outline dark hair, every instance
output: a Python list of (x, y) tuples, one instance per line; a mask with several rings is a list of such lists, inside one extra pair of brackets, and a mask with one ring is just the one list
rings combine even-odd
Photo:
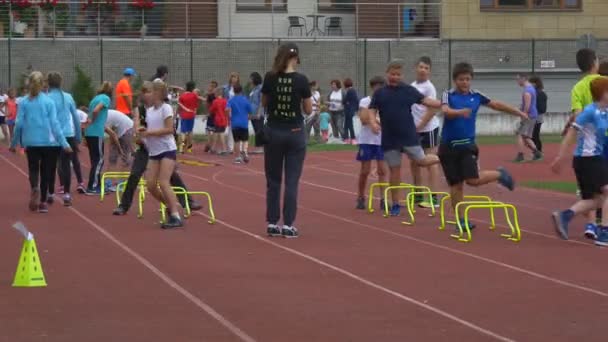
[(60, 73), (58, 72), (52, 71), (47, 74), (47, 81), (49, 88), (61, 88), (62, 82), (62, 77)]
[(533, 75), (527, 80), (532, 84), (533, 84), (536, 89), (538, 90), (542, 90), (544, 89), (544, 85), (541, 77), (537, 75)]
[(196, 88), (196, 83), (194, 81), (190, 81), (186, 83), (186, 91), (191, 92)]
[(523, 73), (519, 73), (518, 72), (517, 77), (521, 79), (529, 80), (529, 78), (528, 74)]
[(581, 49), (577, 51), (576, 56), (576, 61), (578, 66), (581, 71), (586, 73), (591, 71), (595, 62), (597, 61), (597, 56), (595, 50), (584, 48), (586, 49)]
[(608, 77), (601, 77), (594, 79), (591, 83), (591, 91), (593, 98), (594, 102), (600, 101), (608, 91)]
[(216, 80), (211, 80), (210, 83), (211, 84), (215, 85), (216, 89), (217, 88), (219, 84), (218, 83)]
[(253, 72), (252, 74), (251, 72), (250, 78), (252, 82), (255, 86), (262, 84), (263, 81), (261, 75), (257, 72)]
[(379, 76), (375, 76), (371, 78), (369, 82), (370, 87), (372, 87), (372, 88), (378, 85), (384, 85), (385, 81), (385, 80), (383, 77)]
[(282, 72), (286, 70), (289, 62), (293, 58), (298, 58), (299, 63), (299, 52), (297, 45), (291, 43), (287, 43), (280, 46), (278, 50), (273, 63), (272, 72), (275, 74)]
[(153, 81), (158, 78), (162, 78), (165, 75), (169, 73), (169, 70), (167, 66), (165, 65), (161, 65), (157, 67), (155, 75), (149, 80), (152, 81)]
[(239, 84), (237, 84), (233, 86), (233, 90), (235, 94), (238, 94), (242, 93), (243, 89), (241, 85)]
[(345, 88), (349, 88), (353, 87), (353, 80), (350, 78), (346, 78), (344, 81), (344, 86)]
[(474, 75), (474, 71), (473, 67), (470, 63), (464, 62), (463, 62), (455, 64), (452, 71), (452, 79), (454, 80), (459, 77), (459, 76), (465, 74), (469, 74), (473, 79)]
[(310, 87), (314, 87), (317, 86), (317, 81), (314, 80), (310, 82), (309, 85)]
[(403, 61), (399, 59), (394, 59), (387, 64), (386, 71), (387, 73), (392, 70), (402, 70), (403, 68)]
[(342, 84), (340, 80), (335, 79), (331, 81), (330, 84), (335, 84), (338, 89), (341, 89), (342, 88)]
[(429, 65), (427, 66), (432, 67), (432, 62), (430, 57), (426, 56), (423, 56), (418, 59), (417, 64), (423, 63), (424, 64)]
[(608, 76), (608, 59), (604, 59), (600, 64), (598, 73), (603, 76)]

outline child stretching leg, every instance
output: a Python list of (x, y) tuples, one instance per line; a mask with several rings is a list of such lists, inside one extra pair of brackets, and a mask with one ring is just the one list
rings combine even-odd
[(146, 116), (147, 128), (141, 127), (139, 130), (140, 135), (145, 141), (149, 154), (149, 172), (147, 182), (148, 191), (156, 199), (167, 206), (170, 213), (168, 220), (162, 226), (163, 229), (169, 229), (183, 226), (179, 213), (177, 205), (177, 198), (171, 187), (170, 180), (176, 166), (177, 146), (173, 135), (174, 131), (173, 122), (173, 111), (170, 105), (163, 102), (167, 95), (167, 87), (165, 83), (159, 80), (153, 83), (153, 106), (147, 110)]

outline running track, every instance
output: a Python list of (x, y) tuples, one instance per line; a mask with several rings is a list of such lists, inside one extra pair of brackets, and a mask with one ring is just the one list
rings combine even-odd
[[(524, 241), (516, 245), (487, 230), (487, 214), (475, 213), (477, 227), (472, 244), (460, 244), (449, 238), (449, 233), (437, 231), (438, 220), (419, 213), (415, 227), (402, 226), (397, 219), (386, 219), (352, 209), (358, 165), (353, 160), (353, 152), (309, 153), (301, 183), (298, 221), (302, 237), (296, 240), (270, 239), (264, 236), (265, 185), (262, 170), (262, 157), (254, 156), (251, 165), (231, 165), (231, 159), (203, 156), (200, 151), (188, 158), (223, 163), (216, 167), (179, 166), (183, 177), (190, 189), (211, 191), (219, 221), (211, 227), (200, 213), (188, 219), (186, 228), (176, 231), (158, 230), (156, 204), (148, 199), (144, 219), (138, 220), (133, 212), (125, 217), (113, 217), (114, 197), (109, 195), (103, 204), (96, 198), (77, 196), (71, 209), (55, 205), (47, 216), (27, 212), (27, 185), (25, 157), (0, 152), (1, 187), (5, 196), (0, 206), (2, 228), (0, 267), (0, 341), (447, 341), (604, 341), (603, 324), (608, 316), (608, 276), (598, 264), (608, 253), (581, 238), (583, 221), (578, 220), (569, 243), (554, 238), (549, 214), (552, 209), (567, 207), (575, 196), (522, 188), (510, 193), (494, 185), (468, 191), (487, 194), (518, 205)], [(35, 235), (49, 287), (18, 290), (10, 287), (21, 246), (21, 237), (9, 227), (17, 220), (23, 221)], [(507, 165), (519, 179), (572, 179), (567, 165), (562, 176), (551, 175), (546, 164)], [(513, 149), (509, 146), (482, 147), (481, 163), (486, 169), (507, 164)], [(548, 146), (550, 156), (556, 146)]]

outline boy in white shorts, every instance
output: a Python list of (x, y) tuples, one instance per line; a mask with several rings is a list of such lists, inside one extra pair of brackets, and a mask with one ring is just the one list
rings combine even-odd
[[(375, 160), (377, 167), (378, 181), (384, 183), (387, 172), (384, 160), (384, 156), (381, 144), (381, 134), (373, 132), (371, 126), (371, 121), (378, 122), (379, 118), (375, 115), (366, 115), (362, 113), (367, 111), (372, 100), (370, 96), (361, 99), (359, 106), (360, 114), (364, 118), (359, 136), (359, 148), (356, 159), (361, 162), (361, 166), (358, 183), (358, 195), (356, 208), (361, 210), (365, 209), (365, 194), (367, 185), (367, 181), (370, 174), (373, 160)], [(373, 93), (384, 85), (384, 77), (377, 76), (370, 79), (370, 86)], [(381, 199), (380, 208), (385, 208)]]

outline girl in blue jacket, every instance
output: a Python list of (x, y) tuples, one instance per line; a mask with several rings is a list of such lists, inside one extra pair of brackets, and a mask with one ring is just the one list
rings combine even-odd
[[(56, 108), (58, 121), (65, 137), (74, 153), (61, 152), (59, 158), (59, 172), (60, 182), (63, 188), (63, 200), (64, 206), (72, 206), (72, 199), (70, 194), (71, 186), (71, 165), (73, 158), (78, 156), (77, 147), (81, 140), (80, 119), (76, 109), (75, 102), (70, 94), (65, 92), (61, 89), (62, 83), (62, 77), (60, 73), (56, 72), (49, 72), (47, 75), (47, 82), (49, 87), (48, 96), (54, 103)], [(54, 193), (54, 176), (51, 182), (49, 191), (50, 195)]]
[(19, 103), (13, 138), (10, 147), (10, 152), (15, 152), (15, 148), (18, 143), (26, 149), (31, 195), (29, 205), (30, 210), (42, 213), (48, 212), (48, 191), (61, 148), (70, 153), (72, 151), (64, 135), (59, 122), (54, 104), (47, 95), (41, 92), (43, 85), (43, 73), (36, 71), (29, 75), (29, 94)]

